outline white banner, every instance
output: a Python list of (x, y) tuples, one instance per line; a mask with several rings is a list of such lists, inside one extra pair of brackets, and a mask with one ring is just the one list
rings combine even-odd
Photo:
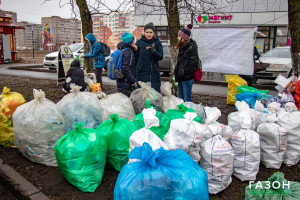
[(199, 58), (201, 59), (202, 63), (202, 67), (203, 71), (210, 72), (214, 72), (230, 74), (235, 74), (252, 75), (253, 73), (254, 62), (253, 59), (253, 53), (255, 38), (255, 34), (257, 30), (257, 27), (203, 27), (196, 28), (196, 27), (192, 29), (192, 38), (197, 42)]

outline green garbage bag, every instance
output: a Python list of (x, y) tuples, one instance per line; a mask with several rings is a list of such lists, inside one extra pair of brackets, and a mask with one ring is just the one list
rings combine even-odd
[(171, 120), (178, 119), (185, 119), (184, 116), (186, 113), (187, 112), (195, 113), (198, 115), (192, 120), (198, 122), (202, 124), (202, 120), (196, 112), (192, 109), (187, 107), (182, 104), (181, 104), (177, 106), (179, 108), (177, 109), (170, 109), (166, 112), (166, 116)]
[[(170, 125), (170, 119), (164, 114), (159, 111), (156, 111), (156, 115), (155, 115), (159, 120), (159, 126), (153, 126), (149, 129), (153, 132), (162, 140), (167, 133), (169, 129)], [(133, 121), (135, 125), (138, 129), (144, 128), (145, 126), (144, 118), (143, 113), (139, 113), (141, 114), (136, 115)], [(145, 101), (145, 108), (153, 108), (152, 104), (151, 106), (149, 102), (149, 101)]]
[(100, 134), (98, 130), (90, 128), (81, 128), (84, 126), (83, 122), (75, 123), (75, 129), (71, 130), (60, 138), (56, 143), (54, 148), (58, 166), (65, 178), (73, 185), (80, 190), (84, 192), (94, 192), (101, 183), (104, 171), (106, 161), (106, 157), (107, 149), (105, 138)]
[(250, 185), (245, 188), (245, 200), (299, 200), (300, 198), (300, 183), (298, 182), (288, 181), (284, 178), (284, 174), (280, 172), (275, 172), (272, 176), (268, 178), (268, 181), (264, 181), (254, 184), (252, 184), (250, 189)]
[(113, 115), (109, 115), (111, 120), (107, 120), (97, 127), (97, 130), (106, 138), (107, 148), (107, 164), (114, 169), (118, 171), (121, 171), (122, 167), (128, 162), (129, 158), (128, 158), (130, 143), (129, 144), (129, 139), (133, 132), (137, 131), (138, 130), (135, 126), (133, 122), (123, 118), (118, 118), (117, 114), (111, 114)]
[(241, 93), (248, 92), (263, 93), (268, 94), (269, 90), (259, 90), (253, 87), (248, 86), (244, 85), (241, 85), (237, 87), (238, 91)]

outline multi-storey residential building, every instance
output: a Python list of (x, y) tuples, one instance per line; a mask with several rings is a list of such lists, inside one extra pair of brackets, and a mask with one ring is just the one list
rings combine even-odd
[(26, 22), (18, 22), (17, 24), (20, 26), (24, 27), (26, 29), (22, 29), (16, 30), (16, 45), (17, 49), (31, 49), (34, 47), (35, 49), (39, 49), (42, 48), (42, 30), (43, 32), (42, 25), (40, 24), (34, 24)]
[(11, 17), (11, 21), (13, 24), (17, 24), (17, 13), (10, 11), (1, 10), (0, 12), (6, 15), (7, 16)]
[(62, 18), (58, 16), (53, 16), (51, 17), (42, 17), (43, 37), (43, 48), (47, 48), (47, 46), (52, 45), (56, 45), (56, 47), (66, 44), (78, 43), (81, 42), (81, 21), (77, 19), (70, 19)]
[(141, 36), (143, 28), (134, 26), (133, 23), (134, 12), (130, 11), (131, 12), (113, 13), (108, 14), (110, 15), (101, 14), (97, 14), (92, 16), (93, 22), (93, 33), (99, 41), (105, 42), (106, 43), (113, 49), (115, 49), (117, 44), (121, 41), (121, 36), (124, 32), (128, 32), (132, 33), (138, 40)]

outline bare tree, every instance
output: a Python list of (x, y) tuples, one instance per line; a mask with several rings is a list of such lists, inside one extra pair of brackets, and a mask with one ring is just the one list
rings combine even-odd
[(289, 26), (290, 30), (291, 38), (291, 45), (292, 65), (294, 74), (298, 77), (299, 76), (300, 66), (300, 11), (300, 1), (298, 0), (289, 0), (288, 3)]

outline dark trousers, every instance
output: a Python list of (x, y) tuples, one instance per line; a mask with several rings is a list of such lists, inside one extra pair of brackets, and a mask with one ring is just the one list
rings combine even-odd
[(97, 68), (95, 69), (96, 71), (96, 75), (97, 83), (100, 83), (100, 85), (103, 92), (102, 78), (102, 72), (103, 68)]

